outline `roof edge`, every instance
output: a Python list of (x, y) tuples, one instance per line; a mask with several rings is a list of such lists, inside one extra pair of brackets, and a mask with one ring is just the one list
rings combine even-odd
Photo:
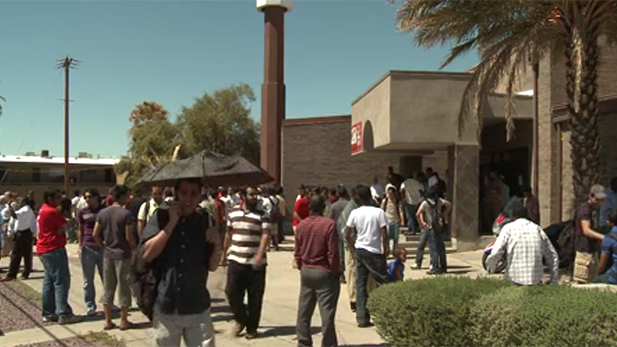
[(352, 101), (351, 105), (353, 106), (389, 77), (404, 77), (411, 76), (419, 78), (436, 77), (440, 77), (469, 78), (472, 74), (468, 72), (449, 72), (445, 71), (409, 70), (390, 70), (383, 75), (366, 90), (362, 93), (356, 99)]
[(349, 122), (351, 119), (351, 115), (332, 115), (330, 116), (310, 117), (300, 118), (284, 119), (282, 125), (283, 127), (296, 126), (301, 126), (323, 124), (328, 124)]

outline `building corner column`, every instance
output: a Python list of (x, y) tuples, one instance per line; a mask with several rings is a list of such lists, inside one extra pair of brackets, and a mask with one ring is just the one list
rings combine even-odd
[(480, 153), (479, 146), (474, 144), (468, 145), (457, 145), (448, 146), (449, 179), (450, 183), (449, 195), (452, 205), (452, 209), (450, 217), (450, 228), (452, 239), (452, 243), (457, 251), (467, 251), (476, 250), (478, 247), (480, 236), (479, 232), (480, 228), (479, 219), (479, 175)]

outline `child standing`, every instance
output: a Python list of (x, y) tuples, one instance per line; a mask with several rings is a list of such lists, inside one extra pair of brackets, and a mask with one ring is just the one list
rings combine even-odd
[(390, 282), (396, 282), (404, 280), (404, 263), (406, 262), (407, 254), (406, 249), (401, 246), (397, 246), (393, 252), (395, 259), (388, 264), (388, 268), (387, 272), (388, 276)]

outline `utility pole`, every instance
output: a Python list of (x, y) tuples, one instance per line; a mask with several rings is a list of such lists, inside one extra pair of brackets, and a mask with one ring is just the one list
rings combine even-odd
[(70, 103), (69, 94), (69, 80), (70, 70), (77, 65), (78, 61), (72, 58), (66, 57), (58, 60), (57, 68), (64, 69), (65, 75), (65, 96), (64, 101), (65, 105), (64, 124), (64, 188), (65, 194), (68, 194), (69, 186), (69, 101)]

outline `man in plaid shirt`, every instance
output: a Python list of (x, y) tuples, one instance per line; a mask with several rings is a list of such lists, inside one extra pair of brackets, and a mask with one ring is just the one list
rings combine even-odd
[(543, 259), (545, 260), (550, 270), (550, 283), (557, 284), (558, 277), (558, 255), (547, 236), (540, 226), (528, 220), (526, 208), (521, 204), (514, 207), (511, 211), (511, 222), (504, 226), (495, 244), (491, 254), (487, 259), (487, 266), (489, 270), (496, 268), (497, 263), (505, 256), (507, 260), (507, 265), (505, 277), (516, 285), (524, 286), (541, 284), (544, 272)]

